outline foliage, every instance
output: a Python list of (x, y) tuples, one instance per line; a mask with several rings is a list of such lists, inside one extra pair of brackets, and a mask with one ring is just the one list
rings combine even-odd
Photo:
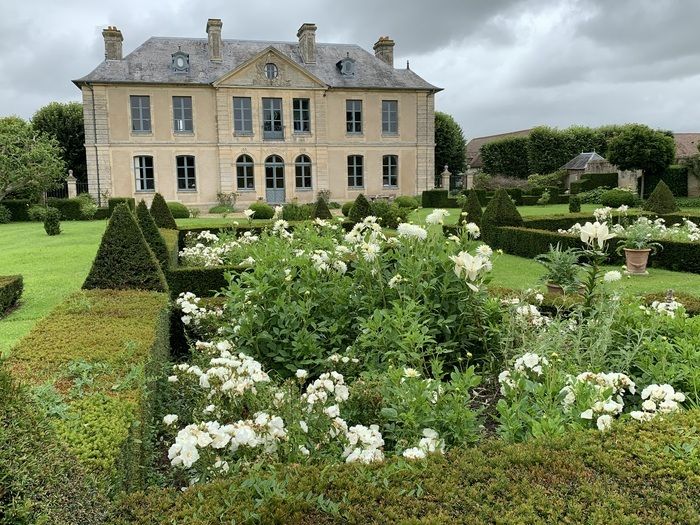
[(580, 251), (572, 248), (563, 249), (558, 242), (556, 246), (550, 245), (548, 252), (536, 256), (535, 260), (544, 266), (546, 271), (542, 278), (545, 282), (561, 286), (566, 291), (573, 291), (577, 288), (579, 281), (578, 275), (580, 268), (578, 265), (580, 255)]
[(72, 170), (75, 177), (80, 181), (87, 181), (87, 168), (83, 116), (83, 105), (79, 102), (70, 102), (66, 103), (52, 102), (36, 111), (32, 118), (32, 124), (34, 129), (56, 139), (61, 149), (61, 156), (67, 169)]
[(244, 271), (244, 269), (237, 266), (218, 266), (214, 267), (172, 267), (167, 271), (166, 276), (170, 292), (172, 297), (177, 297), (180, 293), (191, 292), (195, 294), (199, 297), (208, 297), (221, 290), (229, 285), (229, 276), (235, 279), (239, 272)]
[(371, 215), (377, 217), (383, 227), (394, 229), (402, 222), (406, 222), (411, 209), (401, 207), (384, 199), (377, 199), (370, 204)]
[(0, 119), (0, 202), (10, 194), (23, 194), (33, 198), (38, 198), (41, 193), (57, 186), (60, 181), (65, 177), (64, 168), (60, 147), (54, 138), (48, 136), (33, 128), (31, 124), (17, 117), (5, 117)]
[(348, 216), (349, 220), (353, 223), (358, 223), (363, 221), (367, 216), (371, 215), (371, 209), (370, 204), (364, 196), (363, 194), (359, 194), (355, 200), (351, 208)]
[(484, 144), (480, 149), (480, 153), (483, 161), (483, 170), (486, 174), (526, 179), (530, 173), (528, 162), (528, 149), (529, 139), (526, 137), (510, 137)]
[(60, 213), (60, 220), (81, 220), (85, 219), (82, 209), (84, 203), (83, 199), (74, 198), (70, 199), (54, 198), (50, 198), (46, 200), (48, 207), (57, 209)]
[(394, 203), (401, 208), (405, 208), (414, 209), (420, 207), (420, 201), (415, 197), (406, 195), (402, 195), (394, 198)]
[(546, 189), (551, 188), (556, 188), (561, 189), (563, 186), (563, 182), (567, 174), (566, 170), (561, 170), (546, 174), (533, 174), (528, 176), (528, 184), (531, 189), (538, 188)]
[(674, 196), (669, 188), (662, 179), (657, 185), (649, 197), (643, 204), (643, 209), (662, 215), (678, 211), (678, 207), (675, 200)]
[(60, 221), (60, 212), (57, 208), (48, 207), (46, 210), (46, 215), (44, 221), (44, 228), (48, 236), (53, 236), (61, 234)]
[(83, 285), (84, 289), (100, 288), (105, 289), (134, 289), (163, 291), (168, 290), (163, 272), (141, 231), (134, 216), (129, 209), (126, 204), (120, 204), (114, 211), (110, 219), (91, 269)]
[(127, 204), (128, 208), (134, 213), (136, 205), (135, 203), (135, 199), (130, 197), (112, 197), (108, 199), (108, 209), (109, 207), (108, 217), (112, 217), (111, 216), (114, 210), (118, 205), (123, 203)]
[(542, 194), (538, 200), (537, 203), (539, 205), (545, 206), (550, 203), (551, 196), (550, 192), (548, 189), (544, 190)]
[(668, 167), (675, 159), (675, 141), (671, 132), (653, 130), (647, 126), (638, 124), (632, 124), (627, 126), (610, 141), (608, 149), (608, 160), (622, 170), (633, 170), (642, 169), (645, 175), (663, 174)]
[(653, 242), (653, 234), (654, 230), (652, 222), (643, 217), (624, 228), (624, 232), (619, 234), (620, 238), (618, 245), (617, 254), (622, 253), (623, 248), (638, 250), (645, 249), (651, 249), (654, 254), (663, 247), (657, 242)]
[(348, 201), (342, 204), (341, 211), (343, 215), (343, 216), (348, 217), (351, 209), (354, 204), (354, 201)]
[(236, 210), (233, 206), (227, 205), (223, 205), (219, 204), (207, 210), (211, 214), (225, 214), (232, 213)]
[(684, 164), (678, 165), (671, 164), (666, 170), (662, 177), (664, 181), (669, 187), (674, 196), (679, 197), (687, 197), (688, 193), (688, 180), (689, 170), (688, 166)]
[(605, 186), (601, 186), (594, 189), (582, 192), (576, 194), (579, 199), (581, 203), (590, 204), (600, 204), (601, 202), (602, 196), (610, 190), (610, 188)]
[(483, 216), (482, 206), (477, 192), (472, 189), (467, 192), (466, 199), (461, 211), (461, 217), (460, 221), (467, 221), (475, 224), (480, 227), (482, 223), (482, 214)]
[(283, 206), (282, 219), (289, 221), (311, 220), (313, 217), (315, 207), (310, 204), (299, 204), (297, 199), (293, 199), (292, 202), (288, 203)]
[[(175, 221), (172, 213), (166, 202), (160, 193), (155, 193), (155, 194), (151, 203), (150, 212), (156, 224), (159, 228), (172, 229), (177, 229), (177, 225)], [(129, 206), (133, 210), (133, 206)]]
[(622, 188), (614, 188), (607, 191), (600, 196), (600, 204), (614, 208), (618, 208), (623, 205), (631, 207), (638, 205), (639, 201), (636, 193)]
[(237, 199), (239, 197), (239, 193), (235, 192), (217, 192), (217, 201), (220, 206), (231, 210), (229, 211), (234, 211)]
[(12, 219), (12, 215), (10, 211), (6, 206), (0, 205), (0, 224), (5, 224), (10, 223)]
[(147, 206), (144, 200), (141, 200), (136, 209), (136, 219), (145, 239), (159, 263), (164, 271), (169, 267), (170, 261), (170, 255), (164, 239), (150, 214)]
[(463, 172), (466, 168), (465, 141), (462, 129), (452, 116), (441, 112), (435, 111), (435, 163), (436, 175), (442, 172), (446, 164), (452, 173), (456, 173)]
[(313, 218), (316, 218), (325, 220), (332, 219), (333, 217), (328, 207), (327, 199), (319, 196), (315, 205), (313, 214)]
[(576, 195), (571, 195), (569, 201), (569, 212), (572, 213), (580, 213), (581, 209), (581, 201), (580, 196)]
[(515, 205), (505, 190), (501, 189), (496, 191), (495, 195), (485, 208), (481, 221), (484, 238), (491, 244), (491, 235), (495, 228), (502, 226), (521, 226), (523, 221)]
[(23, 289), (23, 277), (20, 275), (15, 275), (11, 276), (0, 276), (0, 316), (1, 318), (8, 309), (15, 305), (21, 296)]
[(252, 216), (256, 219), (270, 219), (274, 217), (275, 211), (271, 206), (266, 203), (261, 201), (253, 202), (248, 208), (256, 213)]
[(571, 193), (578, 194), (601, 188), (605, 188), (605, 189), (617, 187), (619, 177), (617, 172), (613, 172), (611, 173), (584, 173), (578, 181), (571, 182), (570, 187)]
[(188, 208), (183, 204), (179, 202), (166, 202), (167, 205), (174, 219), (175, 218), (190, 218), (190, 212)]
[(13, 222), (26, 221), (30, 220), (28, 213), (29, 207), (32, 202), (28, 199), (2, 199), (2, 205), (10, 211), (10, 215)]

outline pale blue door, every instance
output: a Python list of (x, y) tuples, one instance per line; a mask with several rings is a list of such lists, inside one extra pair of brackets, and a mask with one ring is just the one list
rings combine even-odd
[(279, 204), (284, 203), (285, 199), (284, 172), (284, 162), (282, 158), (276, 155), (272, 155), (266, 159), (265, 165), (266, 183), (266, 202), (273, 204)]

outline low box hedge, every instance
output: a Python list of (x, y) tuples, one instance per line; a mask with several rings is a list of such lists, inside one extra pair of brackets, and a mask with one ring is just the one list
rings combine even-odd
[(0, 201), (1, 205), (6, 207), (10, 212), (12, 222), (22, 222), (31, 220), (28, 214), (29, 207), (32, 205), (32, 201), (28, 199), (4, 199)]
[(380, 465), (343, 464), (337, 465), (268, 465), (248, 471), (242, 470), (222, 480), (190, 487), (184, 492), (174, 489), (154, 489), (125, 497), (115, 525), (147, 525), (220, 523), (223, 515), (229, 523), (244, 523), (254, 516), (257, 523), (314, 524), (347, 523), (466, 524), (637, 523), (700, 523), (700, 463), (697, 459), (697, 445), (700, 441), (700, 413), (697, 409), (643, 423), (614, 424), (610, 432), (583, 431), (511, 445), (495, 439), (471, 448), (457, 448), (414, 462), (393, 458)]
[(85, 219), (80, 208), (83, 203), (82, 199), (72, 198), (49, 198), (47, 201), (47, 206), (55, 208), (59, 210), (61, 220), (67, 220), (76, 221)]
[(169, 257), (169, 267), (176, 267), (178, 262), (179, 246), (179, 231), (161, 228), (159, 230), (165, 242), (167, 249)]
[(422, 192), (421, 199), (421, 204), (423, 208), (458, 208), (457, 199), (455, 198), (450, 198), (448, 190), (435, 189), (433, 190), (427, 190)]
[(173, 267), (166, 272), (166, 276), (171, 296), (175, 299), (180, 293), (187, 292), (191, 292), (200, 297), (210, 297), (223, 288), (227, 288), (229, 284), (226, 275), (229, 274), (236, 276), (246, 269), (238, 266), (194, 267), (181, 267)]
[(11, 276), (0, 276), (0, 317), (2, 317), (6, 311), (15, 305), (21, 296), (23, 289), (23, 277), (20, 275), (15, 275)]

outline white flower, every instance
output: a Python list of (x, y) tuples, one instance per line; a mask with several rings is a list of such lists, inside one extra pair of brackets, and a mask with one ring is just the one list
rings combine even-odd
[(174, 414), (169, 414), (163, 417), (163, 423), (168, 426), (172, 425), (174, 423), (178, 420), (178, 416)]
[(413, 460), (418, 460), (423, 459), (427, 456), (424, 450), (418, 447), (415, 447), (404, 450), (403, 457)]
[(308, 372), (306, 370), (302, 369), (297, 369), (295, 374), (298, 379), (304, 379), (308, 376)]
[(399, 274), (397, 274), (389, 280), (388, 284), (389, 288), (395, 288), (399, 283), (403, 281), (403, 277)]
[(169, 377), (168, 375), (167, 381), (171, 383), (174, 383), (178, 381), (178, 376), (176, 375), (170, 375)]
[(340, 416), (340, 410), (338, 405), (332, 405), (324, 409), (324, 413), (330, 418), (332, 419)]
[(243, 211), (243, 213), (249, 221), (254, 215), (255, 213), (256, 212), (250, 209), (247, 209)]
[(466, 223), (465, 228), (470, 238), (475, 239), (479, 238), (480, 234), (480, 228), (474, 223), (471, 222), (467, 224)]
[(398, 237), (403, 238), (415, 238), (421, 240), (425, 240), (427, 237), (427, 231), (419, 226), (407, 223), (400, 223), (397, 228), (397, 233)]
[(580, 414), (580, 417), (583, 419), (592, 420), (593, 418), (593, 413), (592, 409), (588, 409)]
[(535, 300), (540, 304), (543, 302), (544, 298), (543, 294), (539, 293), (538, 292), (535, 296)]
[(475, 257), (465, 251), (461, 251), (457, 256), (450, 256), (450, 258), (455, 264), (454, 271), (457, 277), (462, 277), (463, 273), (466, 280), (476, 281), (479, 273), (485, 268), (485, 260), (480, 256)]
[(432, 225), (440, 224), (444, 224), (444, 218), (449, 217), (449, 212), (444, 209), (436, 209), (426, 217), (425, 222)]
[(597, 427), (602, 433), (610, 429), (612, 424), (612, 416), (606, 414), (603, 415), (599, 416), (596, 422)]
[(604, 281), (607, 282), (612, 282), (619, 281), (622, 277), (621, 273), (619, 271), (613, 270), (614, 271), (609, 271), (605, 273), (604, 277)]
[(580, 227), (580, 237), (583, 242), (594, 248), (597, 243), (599, 249), (603, 249), (607, 240), (615, 237), (615, 233), (610, 233), (607, 224), (602, 224), (596, 221), (595, 223), (586, 222), (584, 226)]
[(308, 426), (306, 422), (302, 420), (298, 422), (301, 429), (304, 433), (308, 433)]
[(274, 214), (273, 219), (278, 219), (282, 217), (283, 209), (283, 207), (278, 205), (274, 207)]
[(625, 213), (628, 211), (629, 207), (626, 205), (620, 205), (617, 210), (621, 213)]
[(420, 377), (420, 373), (416, 370), (412, 368), (407, 367), (403, 369), (403, 376), (407, 378), (415, 378)]
[(493, 252), (492, 248), (486, 244), (482, 244), (476, 248), (476, 253), (481, 256), (485, 258), (489, 258), (492, 256)]
[(310, 451), (304, 446), (300, 445), (298, 449), (302, 454), (306, 456), (310, 455)]

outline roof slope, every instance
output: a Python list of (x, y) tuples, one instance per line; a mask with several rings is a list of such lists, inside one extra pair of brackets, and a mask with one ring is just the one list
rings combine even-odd
[(676, 143), (676, 159), (683, 159), (699, 154), (698, 147), (700, 144), (700, 133), (674, 133), (674, 139)]
[(576, 170), (581, 170), (586, 169), (587, 165), (592, 161), (605, 161), (607, 160), (595, 152), (585, 152), (578, 155), (571, 160), (559, 169)]
[[(316, 43), (316, 64), (305, 64), (302, 60), (297, 42), (285, 42), (222, 40), (222, 62), (209, 61), (207, 39), (158, 37), (152, 37), (122, 60), (105, 60), (89, 74), (73, 82), (79, 85), (85, 82), (124, 83), (151, 83), (210, 84), (271, 46), (332, 88), (374, 88), (440, 90), (410, 70), (395, 69), (357, 45)], [(188, 73), (176, 73), (171, 68), (171, 55), (179, 50), (189, 54), (190, 68)], [(348, 56), (355, 60), (356, 71), (354, 76), (342, 76), (336, 66), (337, 62)]]
[(466, 159), (471, 168), (478, 168), (483, 167), (483, 162), (481, 157), (480, 150), (483, 145), (503, 139), (517, 137), (527, 137), (531, 133), (532, 129), (523, 130), (499, 134), (474, 138), (469, 141), (466, 146)]

